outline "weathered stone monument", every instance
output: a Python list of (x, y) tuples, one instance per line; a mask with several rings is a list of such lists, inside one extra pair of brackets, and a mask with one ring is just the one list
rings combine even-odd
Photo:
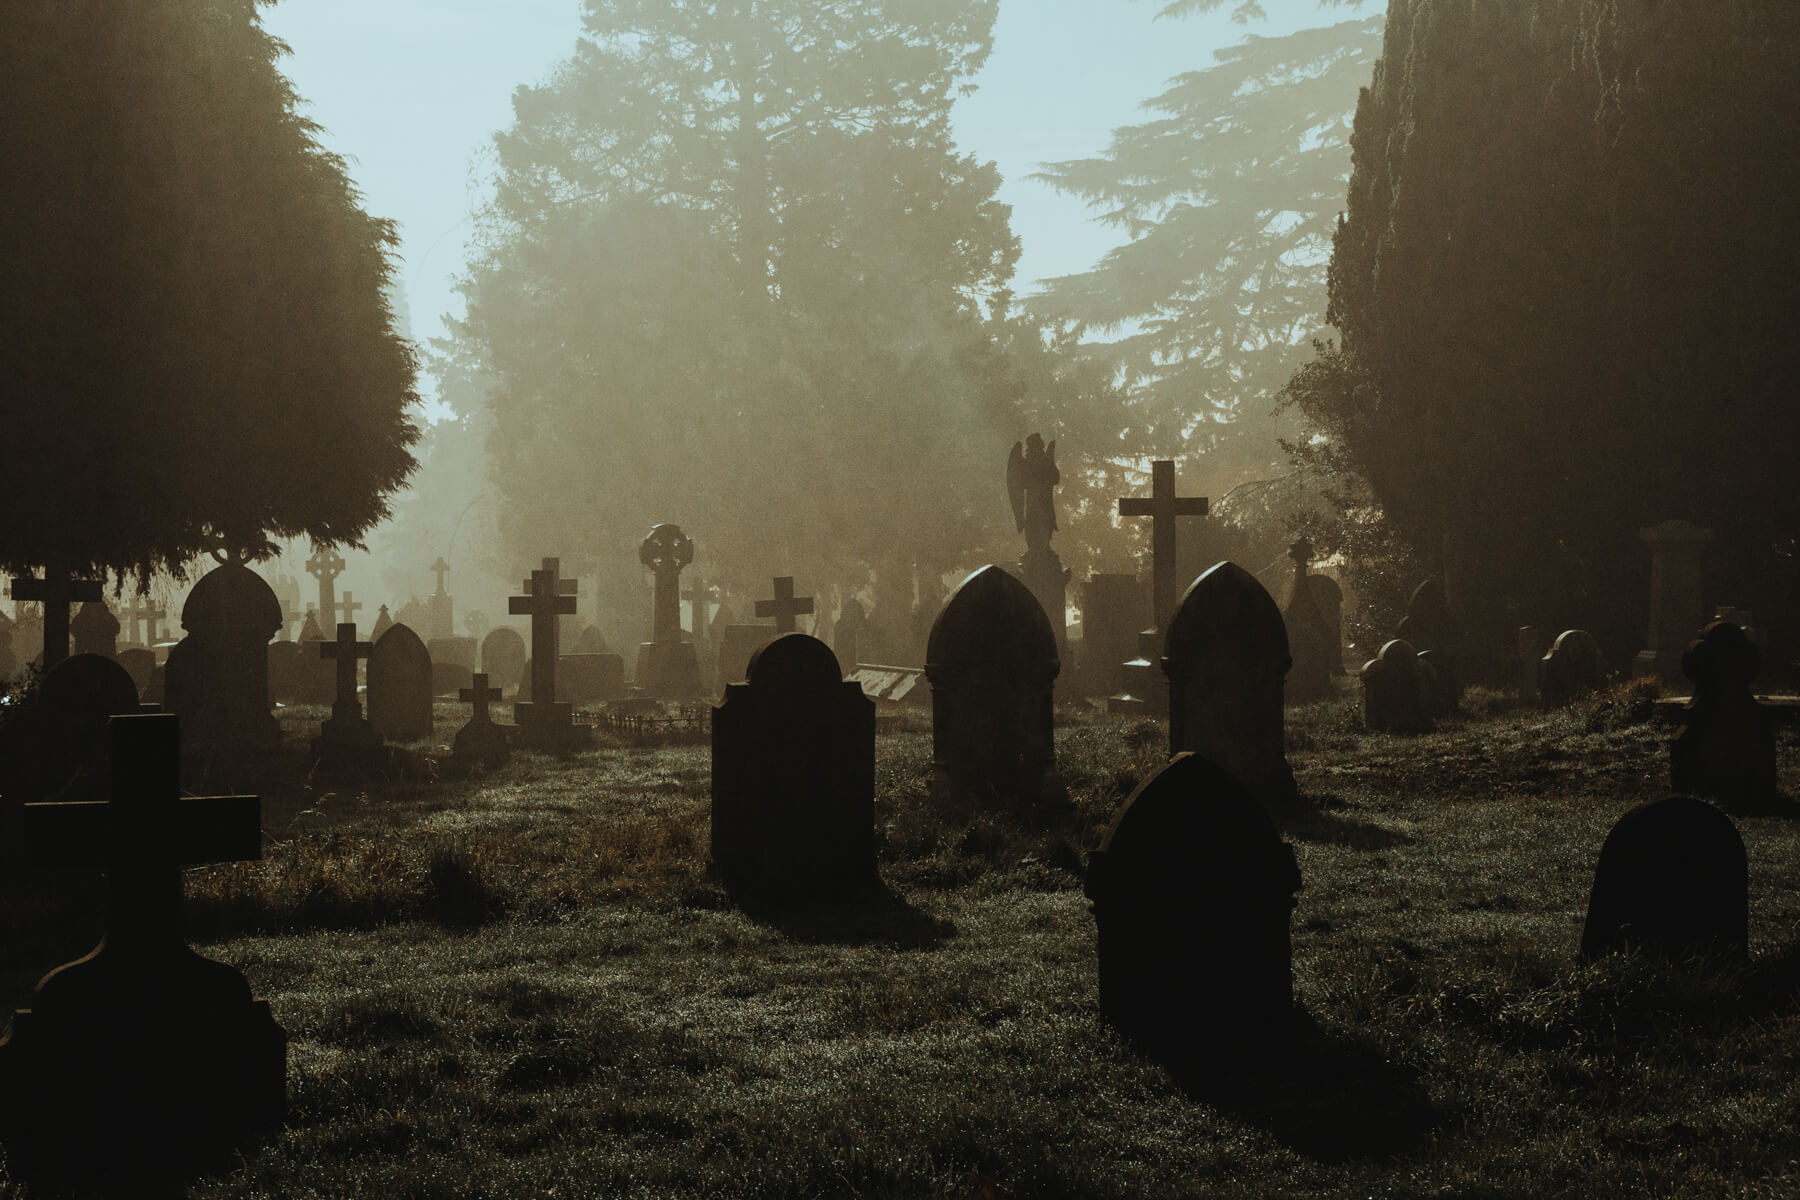
[(1189, 588), (1171, 622), (1161, 665), (1168, 679), (1170, 754), (1192, 751), (1225, 770), (1250, 790), (1277, 822), (1291, 815), (1299, 799), (1293, 773), (1284, 755), (1284, 681), (1291, 664), (1285, 625), (1272, 597), (1250, 573), (1228, 560), (1208, 569)]
[(971, 573), (956, 589), (935, 622), (928, 640), (925, 673), (932, 687), (934, 787), (977, 807), (998, 807), (1027, 810), (1064, 795), (1064, 785), (1054, 766), (1053, 723), (1054, 686), (1060, 667), (1050, 623), (1030, 589), (998, 567), (990, 565)]
[(322, 658), (335, 662), (335, 696), (331, 717), (321, 723), (320, 736), (314, 743), (314, 748), (321, 761), (334, 768), (357, 768), (369, 765), (372, 758), (383, 750), (381, 740), (363, 714), (358, 693), (358, 660), (369, 658), (373, 651), (372, 643), (357, 641), (354, 623), (338, 624), (336, 641), (319, 643), (318, 652)]
[(1286, 628), (1286, 638), (1293, 665), (1287, 679), (1286, 696), (1290, 702), (1314, 701), (1331, 696), (1334, 665), (1341, 666), (1342, 654), (1334, 624), (1319, 607), (1320, 594), (1311, 586), (1308, 570), (1314, 554), (1312, 542), (1303, 537), (1290, 544), (1288, 555), (1294, 564), (1290, 598), (1281, 614)]
[(85, 602), (72, 619), (70, 627), (75, 654), (91, 654), (112, 658), (117, 652), (117, 641), (121, 626), (119, 620), (102, 600)]
[(1564, 706), (1581, 696), (1592, 693), (1601, 687), (1605, 678), (1603, 659), (1597, 642), (1589, 631), (1572, 628), (1559, 635), (1548, 652), (1543, 656), (1538, 673), (1538, 683), (1542, 703), (1547, 708)]
[(847, 682), (831, 648), (807, 634), (783, 634), (757, 653), (749, 667), (746, 682), (729, 684), (712, 720), (712, 859), (731, 892), (742, 901), (800, 905), (842, 900), (877, 888), (873, 825), (875, 706), (855, 683)]
[(1672, 685), (1680, 682), (1682, 659), (1687, 646), (1707, 619), (1702, 597), (1702, 561), (1705, 548), (1713, 539), (1713, 532), (1688, 521), (1672, 520), (1640, 530), (1640, 539), (1651, 548), (1650, 608), (1646, 646), (1635, 658), (1632, 670), (1637, 677), (1656, 677)]
[(314, 551), (305, 564), (306, 571), (318, 582), (317, 619), (325, 627), (335, 626), (338, 607), (335, 589), (335, 581), (345, 568), (345, 561), (340, 554), (329, 548), (315, 546)]
[(488, 704), (501, 699), (501, 689), (489, 686), (486, 674), (477, 672), (473, 677), (472, 685), (459, 693), (460, 699), (473, 704), (472, 718), (455, 735), (452, 748), (453, 757), (466, 762), (479, 761), (490, 767), (504, 766), (510, 760), (510, 748), (502, 729), (491, 720)]
[(166, 611), (149, 600), (141, 603), (139, 597), (134, 594), (127, 599), (124, 627), (126, 646), (154, 646), (158, 639), (157, 623), (168, 615)]
[(372, 644), (367, 670), (366, 688), (369, 724), (378, 736), (389, 741), (414, 741), (429, 737), (432, 731), (433, 664), (425, 643), (407, 626), (397, 623)]
[(13, 579), (11, 593), (16, 601), (38, 602), (42, 604), (42, 666), (47, 670), (69, 656), (70, 622), (69, 605), (73, 603), (99, 602), (102, 598), (101, 582), (94, 580), (77, 580), (66, 566), (52, 564), (46, 567), (44, 578), (22, 577)]
[(200, 1166), (212, 1165), (255, 1132), (279, 1125), (285, 1111), (285, 1034), (236, 969), (192, 952), (181, 937), (182, 866), (260, 858), (260, 804), (254, 796), (181, 797), (177, 717), (133, 714), (111, 721), (111, 802), (99, 804), (29, 804), (21, 810), (20, 834), (34, 857), (103, 864), (106, 882), (105, 935), (93, 952), (46, 975), (0, 1045), (0, 1129), (13, 1171), (23, 1179), (97, 1195), (161, 1195)]
[(796, 597), (793, 576), (773, 578), (774, 597), (770, 600), (756, 600), (755, 615), (760, 619), (774, 619), (777, 635), (797, 632), (797, 616), (812, 614), (816, 608), (812, 597)]
[(703, 694), (696, 651), (692, 641), (684, 638), (680, 623), (680, 572), (693, 561), (694, 545), (678, 525), (666, 523), (654, 526), (640, 545), (640, 562), (651, 570), (654, 576), (652, 640), (640, 646), (635, 677), (638, 688), (646, 695), (658, 699), (686, 699)]
[(280, 729), (270, 710), (269, 645), (284, 621), (279, 599), (263, 577), (240, 563), (226, 563), (205, 574), (185, 599), (181, 619), (188, 636), (170, 650), (165, 668), (163, 705), (179, 717), (186, 751), (209, 758), (266, 752), (280, 745)]
[(1745, 846), (1729, 816), (1698, 799), (1676, 795), (1641, 805), (1625, 814), (1608, 835), (1600, 852), (1580, 947), (1582, 958), (1593, 958), (1618, 949), (1638, 948), (1674, 957), (1713, 956), (1739, 960), (1748, 959), (1748, 872)]
[(1761, 654), (1735, 623), (1720, 621), (1710, 624), (1701, 638), (1691, 643), (1681, 662), (1683, 671), (1693, 683), (1693, 695), (1682, 710), (1681, 723), (1670, 746), (1671, 781), (1676, 792), (1715, 799), (1734, 812), (1766, 812), (1779, 801), (1774, 725), (1768, 709), (1756, 698), (1751, 685), (1761, 671)]
[(453, 601), (445, 587), (445, 578), (451, 567), (440, 555), (429, 568), (436, 576), (435, 592), (427, 599), (427, 625), (425, 637), (427, 642), (456, 637), (453, 615)]
[(1376, 658), (1366, 663), (1361, 670), (1366, 728), (1373, 732), (1412, 734), (1428, 732), (1434, 728), (1433, 684), (1429, 665), (1424, 662), (1411, 644), (1401, 639), (1394, 639), (1383, 645)]
[(1198, 755), (1184, 752), (1138, 786), (1118, 811), (1099, 848), (1090, 855), (1086, 886), (1098, 929), (1099, 991), (1102, 1014), (1135, 1044), (1164, 1059), (1188, 1062), (1235, 1055), (1251, 1056), (1285, 1032), (1293, 1012), (1290, 920), (1301, 881), (1292, 846), (1282, 840), (1263, 803), (1228, 771)]
[(545, 557), (542, 567), (525, 580), (526, 595), (509, 597), (509, 613), (529, 616), (531, 620), (531, 702), (514, 702), (514, 713), (522, 741), (527, 747), (556, 751), (568, 750), (592, 741), (590, 729), (573, 723), (571, 703), (557, 701), (556, 674), (559, 635), (556, 622), (559, 615), (572, 614), (576, 609), (575, 581), (561, 579), (559, 558)]
[(1205, 516), (1209, 510), (1206, 497), (1180, 497), (1176, 491), (1174, 460), (1157, 460), (1152, 463), (1152, 495), (1149, 499), (1121, 498), (1118, 502), (1120, 516), (1148, 516), (1152, 524), (1152, 626), (1138, 633), (1138, 656), (1128, 661), (1123, 668), (1128, 684), (1128, 692), (1109, 701), (1109, 709), (1116, 712), (1166, 713), (1167, 691), (1157, 667), (1169, 622), (1175, 610), (1179, 588), (1177, 556), (1176, 519), (1185, 516)]
[(1014, 443), (1007, 465), (1007, 490), (1017, 530), (1025, 535), (1027, 549), (1019, 561), (1020, 578), (1037, 598), (1049, 621), (1056, 641), (1059, 660), (1067, 666), (1070, 662), (1066, 625), (1067, 587), (1070, 573), (1050, 544), (1058, 525), (1054, 505), (1054, 490), (1061, 480), (1055, 457), (1056, 441), (1045, 443), (1040, 434), (1031, 433), (1024, 443)]
[(482, 641), (481, 652), (481, 668), (495, 686), (503, 688), (518, 688), (527, 658), (527, 650), (524, 639), (517, 631), (505, 626), (498, 626), (489, 631)]

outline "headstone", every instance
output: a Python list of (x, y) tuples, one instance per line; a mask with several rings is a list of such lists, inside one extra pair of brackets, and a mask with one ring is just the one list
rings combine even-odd
[(379, 606), (377, 618), (371, 631), (371, 637), (378, 640), (395, 622), (388, 610), (388, 606), (384, 604)]
[(166, 611), (149, 600), (141, 603), (137, 595), (133, 594), (127, 600), (125, 628), (126, 642), (128, 646), (153, 646), (158, 639), (156, 624), (167, 616)]
[(1152, 524), (1153, 581), (1151, 614), (1155, 629), (1165, 631), (1175, 608), (1179, 581), (1176, 557), (1176, 519), (1183, 516), (1205, 516), (1208, 511), (1208, 500), (1203, 497), (1188, 498), (1177, 495), (1173, 460), (1157, 460), (1152, 463), (1152, 495), (1150, 499), (1122, 498), (1117, 501), (1120, 516), (1149, 516)]
[(137, 689), (141, 696), (147, 696), (151, 689), (157, 666), (154, 652), (146, 647), (139, 646), (120, 650), (114, 657), (119, 664), (130, 674)]
[(863, 660), (860, 656), (860, 642), (868, 623), (866, 610), (862, 602), (852, 597), (844, 602), (833, 632), (834, 638), (833, 647), (835, 656), (847, 672), (852, 672)]
[(481, 642), (481, 667), (494, 685), (503, 688), (517, 688), (522, 678), (527, 655), (524, 638), (516, 631), (504, 625), (491, 630)]
[(67, 568), (54, 564), (46, 568), (44, 579), (29, 577), (14, 578), (11, 595), (18, 601), (40, 602), (42, 606), (42, 650), (43, 666), (46, 670), (68, 657), (70, 627), (69, 604), (79, 602), (97, 602), (102, 599), (100, 581), (74, 579)]
[(431, 638), (426, 644), (433, 663), (454, 663), (473, 673), (478, 667), (479, 646), (475, 639), (466, 637)]
[(350, 590), (346, 589), (338, 603), (338, 607), (341, 618), (341, 622), (356, 623), (356, 614), (364, 605), (353, 600), (353, 594)]
[(1561, 707), (1579, 697), (1597, 691), (1604, 683), (1604, 667), (1600, 649), (1594, 637), (1585, 630), (1573, 629), (1561, 633), (1542, 659), (1539, 674), (1542, 704), (1546, 707)]
[(1429, 654), (1433, 672), (1432, 689), (1426, 696), (1432, 717), (1448, 716), (1458, 708), (1462, 695), (1461, 662), (1464, 652), (1460, 625), (1450, 608), (1443, 583), (1429, 577), (1417, 586), (1409, 599), (1407, 614), (1397, 627), (1396, 638), (1406, 641), (1420, 654)]
[(755, 655), (744, 683), (730, 683), (712, 719), (712, 858), (732, 894), (743, 900), (805, 905), (842, 899), (877, 888), (873, 825), (875, 706), (854, 683), (847, 682), (831, 648), (811, 636), (792, 632), (778, 637)]
[(1078, 667), (1084, 694), (1110, 697), (1127, 691), (1130, 683), (1122, 666), (1135, 656), (1138, 634), (1149, 623), (1149, 610), (1144, 587), (1135, 575), (1096, 573), (1085, 583), (1082, 601), (1082, 643)]
[(306, 611), (297, 642), (299, 653), (292, 659), (295, 664), (288, 689), (287, 703), (321, 705), (334, 703), (337, 687), (335, 666), (321, 655), (318, 648), (324, 641), (319, 623), (318, 612), (310, 607)]
[(105, 934), (92, 953), (46, 975), (0, 1045), (0, 1133), (16, 1176), (93, 1195), (168, 1195), (196, 1166), (215, 1160), (254, 1132), (278, 1126), (285, 1112), (285, 1034), (238, 970), (190, 951), (181, 935), (182, 865), (257, 859), (261, 851), (259, 802), (254, 796), (181, 797), (178, 719), (170, 715), (116, 716), (110, 726), (112, 796), (109, 803), (25, 805), (19, 831), (33, 856), (104, 866), (106, 883)]
[(398, 622), (375, 642), (369, 657), (366, 688), (369, 724), (379, 737), (392, 741), (414, 741), (429, 737), (432, 731), (433, 662), (425, 644), (413, 630)]
[(1298, 795), (1293, 773), (1284, 755), (1284, 682), (1291, 664), (1285, 625), (1272, 597), (1250, 572), (1227, 560), (1207, 570), (1189, 587), (1170, 625), (1161, 665), (1168, 679), (1170, 754), (1193, 751), (1229, 772), (1253, 793), (1277, 821), (1294, 812)]
[(1293, 667), (1288, 675), (1285, 694), (1289, 702), (1317, 701), (1332, 695), (1332, 668), (1334, 659), (1341, 661), (1341, 651), (1335, 640), (1335, 632), (1316, 604), (1317, 597), (1309, 582), (1308, 570), (1313, 556), (1312, 541), (1303, 537), (1290, 544), (1288, 557), (1295, 563), (1290, 598), (1282, 616)]
[(588, 728), (573, 724), (571, 704), (557, 700), (556, 669), (558, 654), (557, 616), (576, 611), (575, 581), (561, 579), (559, 559), (546, 556), (541, 569), (534, 571), (524, 583), (528, 594), (509, 598), (509, 613), (530, 616), (532, 630), (531, 701), (514, 703), (515, 721), (525, 744), (539, 749), (564, 750), (592, 740)]
[(335, 550), (315, 546), (314, 552), (305, 565), (306, 571), (318, 581), (317, 619), (325, 626), (334, 626), (337, 622), (338, 604), (335, 591), (335, 581), (345, 568), (345, 560)]
[(111, 657), (117, 653), (117, 640), (121, 626), (104, 601), (84, 602), (71, 622), (70, 629), (76, 654), (90, 654)]
[(501, 689), (489, 686), (488, 678), (483, 672), (472, 676), (471, 686), (459, 692), (459, 698), (473, 705), (472, 718), (455, 735), (452, 748), (453, 757), (466, 761), (480, 761), (491, 767), (503, 766), (510, 760), (510, 749), (503, 731), (491, 720), (488, 704), (501, 699)]
[(139, 708), (139, 691), (125, 668), (112, 659), (96, 655), (74, 655), (44, 673), (34, 701), (12, 709), (0, 731), (0, 801), (19, 802), (51, 798), (104, 800), (106, 792), (107, 728), (112, 716), (135, 714)]
[(756, 601), (755, 611), (758, 618), (771, 618), (775, 621), (777, 634), (797, 632), (797, 616), (812, 614), (815, 608), (813, 597), (796, 597), (793, 577), (776, 577), (773, 581), (774, 599)]
[(446, 592), (444, 580), (450, 569), (449, 564), (440, 556), (430, 566), (436, 577), (436, 591), (427, 600), (427, 621), (425, 638), (430, 641), (455, 637), (452, 597)]
[(998, 567), (990, 565), (973, 572), (957, 587), (932, 628), (927, 648), (925, 672), (932, 690), (934, 779), (940, 790), (983, 807), (1030, 808), (1063, 794), (1063, 784), (1054, 767), (1053, 692), (1060, 666), (1051, 625), (1030, 589)]
[(357, 641), (354, 623), (339, 623), (336, 641), (318, 643), (318, 652), (323, 659), (333, 662), (335, 667), (335, 695), (331, 717), (322, 722), (319, 737), (314, 743), (315, 753), (332, 765), (354, 766), (381, 750), (381, 740), (363, 714), (358, 694), (358, 660), (372, 657), (373, 643)]
[(1055, 457), (1056, 441), (1045, 442), (1039, 433), (1031, 433), (1023, 444), (1016, 441), (1008, 461), (1007, 488), (1017, 530), (1025, 535), (1027, 549), (1019, 561), (1020, 578), (1039, 600), (1056, 638), (1059, 660), (1067, 665), (1069, 661), (1066, 622), (1068, 572), (1050, 543), (1058, 526), (1054, 506), (1054, 490), (1061, 480)]
[(431, 666), (433, 696), (453, 696), (471, 685), (473, 674), (468, 668), (458, 663), (434, 661)]
[(558, 666), (557, 683), (559, 698), (577, 704), (620, 699), (626, 694), (623, 656), (610, 653), (576, 653), (562, 656)]
[(1373, 732), (1411, 734), (1429, 732), (1434, 728), (1432, 689), (1429, 667), (1421, 661), (1414, 647), (1404, 640), (1394, 639), (1385, 644), (1374, 659), (1364, 665), (1360, 673), (1364, 696), (1365, 727)]
[(1086, 886), (1098, 928), (1099, 990), (1102, 1014), (1130, 1039), (1152, 1053), (1183, 1061), (1237, 1052), (1254, 1056), (1260, 1045), (1284, 1032), (1293, 1010), (1290, 920), (1301, 881), (1292, 846), (1282, 841), (1262, 802), (1228, 771), (1198, 755), (1185, 752), (1140, 784), (1123, 804), (1089, 863)]
[(1745, 846), (1729, 816), (1698, 799), (1676, 795), (1638, 806), (1623, 816), (1608, 835), (1600, 852), (1581, 943), (1581, 956), (1588, 959), (1632, 946), (1673, 957), (1716, 956), (1740, 960), (1748, 959), (1748, 873)]
[(680, 572), (694, 559), (694, 544), (678, 525), (666, 523), (654, 526), (640, 544), (640, 562), (651, 570), (654, 577), (652, 639), (639, 647), (635, 679), (638, 688), (648, 696), (660, 699), (684, 699), (702, 695), (698, 659), (693, 643), (681, 638), (680, 613)]
[(1735, 623), (1721, 621), (1710, 624), (1701, 638), (1693, 642), (1682, 658), (1682, 669), (1693, 683), (1693, 695), (1682, 710), (1682, 721), (1670, 746), (1671, 777), (1674, 790), (1689, 795), (1716, 799), (1728, 809), (1744, 812), (1767, 812), (1779, 799), (1773, 718), (1750, 687), (1761, 671), (1761, 654)]
[(1706, 619), (1702, 595), (1702, 564), (1704, 549), (1714, 538), (1713, 532), (1688, 521), (1672, 520), (1640, 530), (1640, 539), (1650, 547), (1652, 557), (1650, 589), (1650, 607), (1646, 647), (1634, 659), (1634, 676), (1660, 678), (1666, 683), (1679, 683), (1684, 650)]
[(596, 654), (610, 654), (612, 651), (599, 627), (591, 624), (583, 628), (570, 648), (569, 654), (575, 655)]
[(283, 623), (282, 609), (274, 591), (260, 575), (240, 563), (228, 563), (211, 570), (195, 585), (183, 605), (181, 621), (188, 634), (170, 653), (165, 668), (164, 707), (182, 719), (183, 745), (187, 751), (214, 758), (269, 751), (280, 745), (280, 728), (271, 712), (267, 646)]

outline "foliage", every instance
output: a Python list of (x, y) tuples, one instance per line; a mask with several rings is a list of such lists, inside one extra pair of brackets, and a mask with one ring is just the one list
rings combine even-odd
[(503, 502), (498, 524), (503, 554), (561, 553), (569, 570), (619, 572), (626, 594), (641, 588), (635, 546), (652, 523), (676, 521), (695, 539), (707, 579), (759, 591), (770, 574), (801, 574), (803, 587), (860, 586), (872, 567), (955, 567), (1008, 534), (1002, 473), (1007, 449), (1042, 411), (1068, 406), (1069, 381), (1037, 353), (1007, 354), (1035, 336), (1035, 326), (1007, 313), (1006, 284), (1018, 252), (992, 166), (958, 153), (948, 137), (949, 105), (988, 53), (994, 0), (905, 5), (777, 0), (731, 7), (589, 0), (584, 43), (546, 84), (516, 93), (514, 126), (497, 136), (497, 196), (481, 222), (482, 243), (462, 285), (469, 312), (442, 350), (488, 384), (491, 476)]
[(1447, 580), (1468, 621), (1495, 631), (1523, 622), (1587, 625), (1615, 655), (1635, 646), (1648, 573), (1637, 529), (1679, 515), (1716, 529), (1711, 595), (1767, 610), (1793, 605), (1791, 550), (1800, 519), (1789, 477), (1770, 449), (1800, 443), (1800, 411), (1793, 402), (1797, 362), (1784, 326), (1800, 288), (1800, 233), (1786, 215), (1795, 173), (1791, 148), (1800, 132), (1800, 82), (1788, 67), (1800, 41), (1800, 10), (1773, 2), (1699, 6), (1589, 0), (1497, 6), (1464, 0), (1394, 0), (1381, 62), (1357, 109), (1350, 205), (1334, 241), (1328, 315), (1342, 341), (1294, 379), (1291, 396), (1366, 482), (1392, 524)]
[[(1043, 318), (1069, 322), (1075, 334), (1112, 338), (1087, 344), (1089, 354), (1120, 366), (1129, 397), (1122, 440), (1132, 453), (1164, 458), (1180, 448), (1207, 455), (1208, 483), (1217, 490), (1272, 474), (1279, 456), (1273, 397), (1299, 363), (1324, 311), (1324, 269), (1333, 215), (1341, 210), (1348, 167), (1347, 142), (1352, 99), (1375, 59), (1381, 24), (1377, 18), (1271, 37), (1254, 36), (1216, 53), (1217, 65), (1177, 77), (1168, 89), (1143, 104), (1157, 119), (1116, 130), (1106, 151), (1098, 157), (1050, 164), (1036, 178), (1083, 199), (1130, 238), (1086, 272), (1052, 279), (1028, 305)], [(1216, 5), (1176, 5), (1161, 15)]]
[(0, 290), (0, 398), (9, 445), (8, 488), (20, 513), (0, 531), (0, 565), (15, 571), (50, 562), (147, 576), (157, 568), (181, 569), (219, 531), (238, 547), (267, 548), (270, 538), (306, 535), (326, 543), (353, 542), (386, 513), (385, 498), (413, 468), (414, 351), (395, 332), (384, 288), (393, 271), (393, 227), (362, 212), (341, 160), (323, 151), (274, 61), (284, 48), (261, 31), (252, 0), (23, 0), (0, 17), (0, 142), (8, 165), (0, 180), (5, 287)]

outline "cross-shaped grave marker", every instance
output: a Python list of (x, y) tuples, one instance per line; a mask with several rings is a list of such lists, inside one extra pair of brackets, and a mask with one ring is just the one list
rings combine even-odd
[(1149, 516), (1152, 522), (1153, 586), (1153, 617), (1157, 631), (1166, 631), (1168, 622), (1176, 607), (1178, 584), (1176, 560), (1176, 518), (1184, 516), (1205, 516), (1209, 510), (1206, 497), (1179, 497), (1176, 493), (1174, 460), (1155, 460), (1152, 464), (1152, 496), (1148, 498), (1120, 498), (1118, 502), (1120, 516)]
[(427, 568), (436, 574), (436, 595), (442, 596), (446, 594), (444, 579), (451, 568), (441, 555)]
[(576, 610), (576, 581), (560, 579), (560, 559), (546, 556), (542, 568), (533, 572), (523, 585), (527, 595), (509, 597), (509, 614), (531, 617), (532, 702), (514, 702), (515, 721), (531, 731), (526, 735), (556, 741), (573, 735), (571, 703), (555, 701), (555, 675), (558, 650), (557, 615), (573, 615)]
[(356, 628), (354, 623), (346, 622), (337, 625), (337, 639), (333, 642), (320, 641), (320, 655), (323, 659), (336, 661), (336, 697), (333, 707), (333, 719), (346, 718), (353, 722), (362, 720), (362, 715), (357, 689), (357, 664), (359, 659), (369, 658), (373, 650), (373, 643), (356, 641)]
[(487, 673), (475, 673), (472, 677), (472, 687), (459, 689), (459, 698), (463, 701), (473, 703), (472, 721), (480, 723), (490, 722), (489, 702), (501, 700), (502, 690), (497, 687), (489, 687)]
[[(129, 643), (154, 646), (158, 638), (158, 622), (167, 616), (166, 611), (152, 601), (141, 605), (134, 594), (126, 608)], [(141, 620), (143, 624), (143, 641), (139, 640)]]
[(795, 632), (797, 628), (796, 616), (814, 613), (814, 601), (812, 597), (795, 598), (793, 577), (776, 577), (773, 581), (775, 596), (774, 600), (757, 600), (756, 605), (756, 616), (760, 618), (774, 617), (777, 631), (782, 634)]
[(353, 602), (353, 593), (348, 589), (343, 593), (342, 600), (338, 602), (342, 612), (342, 620), (354, 624), (355, 620), (355, 613), (365, 606), (361, 602)]
[(489, 702), (501, 699), (501, 689), (488, 686), (488, 674), (478, 672), (472, 676), (472, 686), (459, 691), (459, 698), (474, 705), (471, 720), (454, 736), (453, 751), (455, 758), (463, 760), (482, 760), (490, 766), (503, 765), (511, 756), (504, 732), (490, 719)]
[(305, 568), (319, 583), (318, 611), (327, 622), (337, 613), (337, 603), (335, 593), (335, 580), (345, 569), (345, 559), (334, 550), (327, 548), (315, 548), (313, 555), (306, 561)]
[(44, 579), (32, 577), (15, 578), (11, 587), (14, 600), (42, 602), (43, 606), (43, 667), (45, 671), (69, 657), (70, 614), (69, 605), (75, 602), (99, 602), (102, 598), (102, 586), (98, 580), (75, 580), (68, 568), (52, 564), (46, 567)]

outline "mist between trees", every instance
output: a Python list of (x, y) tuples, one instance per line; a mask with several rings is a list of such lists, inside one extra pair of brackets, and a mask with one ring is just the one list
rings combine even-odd
[(1089, 270), (1015, 297), (1017, 250), (995, 169), (952, 143), (950, 111), (991, 50), (996, 0), (880, 5), (822, 0), (587, 2), (582, 47), (540, 84), (519, 88), (460, 284), (468, 314), (422, 356), (456, 418), (429, 430), (414, 474), (414, 354), (392, 317), (393, 240), (301, 117), (251, 3), (197, 0), (86, 5), (29, 0), (0, 44), (0, 102), (17, 170), (1, 181), (10, 250), (0, 344), (17, 484), (46, 514), (0, 534), (0, 564), (106, 568), (139, 576), (188, 563), (218, 535), (257, 554), (290, 537), (375, 547), (421, 570), (453, 540), (503, 588), (546, 551), (599, 584), (596, 610), (631, 641), (646, 610), (635, 545), (654, 522), (679, 521), (697, 540), (703, 577), (746, 594), (773, 573), (806, 575), (815, 593), (933, 606), (947, 576), (1017, 554), (1001, 480), (1006, 448), (1032, 430), (1059, 443), (1062, 556), (1075, 571), (1131, 569), (1144, 534), (1112, 515), (1150, 457), (1180, 459), (1183, 487), (1234, 500), (1186, 536), (1190, 568), (1227, 556), (1261, 569), (1300, 528), (1344, 561), (1375, 622), (1424, 571), (1442, 572), (1473, 626), (1579, 622), (1625, 655), (1648, 574), (1635, 528), (1677, 515), (1717, 528), (1716, 591), (1776, 617), (1793, 609), (1794, 502), (1781, 460), (1794, 444), (1791, 343), (1777, 326), (1791, 308), (1795, 14), (1775, 3), (1393, 0), (1385, 15), (1320, 6), (1320, 28), (1262, 37), (1258, 5), (1186, 0), (1165, 16), (1227, 7), (1245, 23), (1245, 41), (1166, 83), (1099, 156), (1043, 165), (1041, 180), (1083, 200), (1130, 239)]

